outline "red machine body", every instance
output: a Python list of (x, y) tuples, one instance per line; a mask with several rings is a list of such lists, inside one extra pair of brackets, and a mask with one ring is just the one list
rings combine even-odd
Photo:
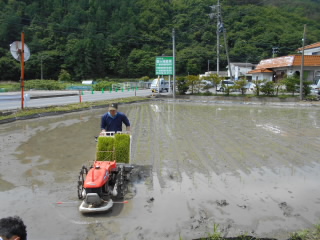
[(108, 181), (111, 175), (111, 171), (116, 169), (117, 167), (116, 161), (95, 161), (93, 166), (89, 171), (84, 182), (84, 188), (88, 189), (89, 188), (99, 188), (105, 185)]

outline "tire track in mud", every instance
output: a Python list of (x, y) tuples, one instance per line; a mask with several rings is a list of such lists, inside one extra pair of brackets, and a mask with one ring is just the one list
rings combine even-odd
[(233, 118), (228, 121), (226, 121), (224, 114), (226, 111), (229, 112), (234, 110), (230, 109), (218, 108), (216, 111), (215, 121), (217, 126), (216, 127), (216, 140), (214, 143), (214, 149), (216, 150), (217, 156), (221, 156), (227, 164), (229, 163), (230, 165), (225, 165), (224, 171), (234, 171), (241, 170), (247, 173), (247, 166), (243, 163), (242, 159), (248, 157), (243, 145), (242, 146), (240, 142), (243, 137), (241, 130), (238, 126), (233, 124), (238, 118), (237, 114), (234, 115), (234, 120)]
[(179, 170), (179, 163), (175, 160), (177, 159), (175, 150), (177, 150), (175, 144), (176, 137), (174, 133), (174, 122), (173, 118), (174, 114), (174, 104), (161, 104), (163, 103), (157, 105), (160, 111), (160, 116), (162, 120), (159, 127), (159, 133), (156, 135), (161, 136), (161, 142), (162, 148), (160, 148), (161, 155), (159, 161), (159, 167), (161, 168), (159, 177), (161, 180), (161, 185), (166, 187), (166, 179), (174, 179), (180, 181), (181, 179), (181, 174)]
[[(268, 132), (267, 130), (253, 126), (248, 125), (251, 129), (256, 127), (254, 135), (255, 134), (259, 136), (253, 139), (250, 135), (252, 131), (245, 132), (245, 128), (234, 128), (231, 126), (226, 126), (222, 119), (218, 119), (217, 124), (217, 129), (224, 129), (224, 132), (217, 131), (215, 135), (220, 134), (217, 141), (227, 139), (226, 135), (229, 135), (228, 144), (230, 144), (234, 147), (237, 154), (233, 156), (234, 160), (239, 160), (244, 162), (245, 167), (249, 169), (253, 167), (259, 167), (270, 164), (278, 166), (282, 164), (289, 165), (293, 163), (297, 165), (302, 163), (300, 159), (302, 156), (300, 152), (297, 157), (296, 152), (292, 151), (285, 145), (284, 145), (279, 136), (275, 137), (275, 133)], [(244, 109), (244, 115), (240, 112), (234, 112), (237, 114), (250, 120), (248, 110)], [(290, 158), (294, 159), (294, 162), (280, 156), (285, 154), (291, 154)], [(254, 149), (250, 146), (256, 146), (257, 142), (255, 141), (259, 141), (263, 148)], [(223, 141), (220, 141), (220, 148), (216, 149), (224, 149), (227, 144), (223, 144)], [(236, 141), (242, 139), (245, 138), (245, 145)], [(232, 122), (238, 120), (231, 117), (231, 120), (228, 121), (229, 125)], [(286, 121), (284, 120), (280, 127), (285, 126)], [(267, 117), (260, 122), (266, 122)], [(277, 156), (276, 159), (268, 159), (275, 156)], [(298, 147), (299, 142), (294, 146)], [(246, 152), (250, 153), (250, 155), (244, 153)], [(282, 139), (285, 136), (281, 136)], [(240, 155), (237, 153), (241, 153)], [(242, 123), (246, 124), (245, 122)], [(237, 130), (239, 131), (232, 131)]]
[[(139, 105), (134, 109), (130, 111), (128, 115), (130, 119), (131, 123), (131, 131), (135, 133), (132, 136), (132, 155), (131, 157), (132, 163), (139, 164), (143, 164), (147, 165), (150, 164), (148, 160), (151, 156), (150, 147), (148, 143), (150, 142), (150, 136), (149, 131), (150, 133), (151, 125), (150, 118), (151, 116), (144, 105)], [(135, 113), (134, 117), (131, 116), (131, 111)]]
[[(133, 157), (134, 163), (140, 164), (151, 165), (157, 177), (161, 187), (165, 187), (170, 180), (180, 181), (182, 177), (181, 173), (186, 172), (188, 176), (192, 176), (195, 171), (210, 176), (214, 171), (217, 175), (228, 172), (239, 175), (241, 171), (248, 176), (252, 169), (267, 167), (275, 171), (280, 166), (292, 167), (304, 164), (302, 152), (289, 151), (299, 146), (299, 128), (300, 124), (292, 120), (297, 116), (295, 112), (287, 110), (287, 115), (283, 116), (280, 109), (267, 109), (252, 107), (208, 105), (200, 103), (194, 104), (153, 102), (140, 105), (135, 109), (136, 113), (133, 121), (134, 131)], [(270, 123), (270, 116), (274, 117), (272, 123), (284, 132), (296, 132), (297, 138), (288, 145), (285, 135), (281, 136), (263, 127)], [(295, 129), (285, 126), (289, 119)]]
[[(301, 122), (294, 121), (296, 118), (301, 119), (301, 116), (305, 115), (302, 110), (302, 114), (300, 113), (299, 109), (269, 109), (264, 111), (259, 110), (262, 114), (256, 114), (255, 121), (256, 126), (260, 128), (261, 132), (265, 131), (266, 137), (262, 139), (265, 141), (264, 145), (266, 150), (270, 152), (272, 156), (276, 156), (274, 163), (276, 160), (278, 166), (282, 164), (289, 166), (293, 164), (297, 166), (300, 166), (306, 162), (300, 160), (305, 158), (306, 149), (312, 150), (310, 146), (301, 147), (301, 135), (304, 131), (301, 127)], [(307, 117), (303, 119), (303, 125), (309, 125)], [(272, 115), (273, 123), (269, 119), (270, 115)], [(316, 152), (312, 154), (316, 157)]]
[[(250, 129), (252, 127), (247, 122), (242, 120), (246, 117), (247, 113), (240, 108), (236, 109), (230, 108), (221, 108), (218, 112), (222, 113), (217, 116), (218, 121), (217, 124), (217, 141), (215, 142), (217, 146), (215, 148), (222, 154), (223, 158), (228, 160), (230, 163), (230, 160), (235, 167), (232, 171), (241, 170), (247, 173), (249, 172), (249, 169), (256, 167), (261, 167), (264, 163), (258, 159), (265, 159), (264, 154), (257, 151), (250, 146), (256, 143), (250, 134), (250, 131), (246, 131), (246, 129)], [(231, 116), (228, 114), (229, 119), (226, 123), (224, 112), (230, 113), (230, 111), (235, 113)], [(226, 156), (226, 153), (232, 153), (231, 158)], [(238, 120), (240, 119), (243, 121), (239, 126)], [(248, 160), (250, 160), (250, 164), (248, 164)], [(237, 163), (233, 163), (234, 161)]]
[[(185, 156), (182, 160), (189, 165), (185, 165), (184, 171), (192, 173), (196, 170), (200, 172), (205, 173), (205, 175), (209, 175), (212, 173), (208, 168), (208, 163), (214, 160), (213, 156), (205, 150), (210, 148), (210, 143), (212, 140), (211, 136), (208, 134), (205, 128), (203, 128), (202, 117), (202, 111), (200, 110), (193, 111), (192, 108), (196, 108), (192, 104), (189, 109), (183, 106), (179, 106), (182, 110), (178, 111), (180, 115), (176, 119), (184, 119), (185, 125), (180, 125), (179, 134), (185, 134), (179, 137), (179, 145), (178, 149), (183, 149), (185, 148), (184, 152)], [(196, 115), (192, 114), (196, 111)], [(190, 113), (188, 110), (191, 110)]]
[[(171, 148), (171, 153), (168, 152), (168, 157), (166, 158), (176, 159), (177, 164), (171, 164), (172, 167), (175, 167), (175, 170), (181, 178), (181, 172), (184, 171), (190, 176), (197, 170), (201, 172), (209, 173), (204, 165), (204, 163), (201, 159), (205, 158), (194, 143), (193, 140), (193, 136), (196, 132), (192, 127), (192, 123), (193, 119), (189, 115), (185, 114), (185, 109), (180, 105), (175, 105), (174, 117), (172, 119), (173, 122), (178, 122), (174, 129), (169, 129), (173, 134), (174, 138), (172, 138)], [(181, 124), (182, 121), (185, 124)]]
[[(133, 122), (134, 136), (132, 150), (133, 151), (132, 162), (137, 164), (142, 165), (152, 166), (152, 172), (156, 173), (159, 176), (161, 175), (161, 151), (159, 150), (163, 148), (163, 142), (161, 138), (159, 138), (161, 130), (158, 128), (162, 126), (159, 123), (162, 118), (160, 115), (160, 111), (157, 105), (148, 103), (140, 105), (136, 114), (137, 118)], [(163, 184), (160, 178), (158, 177), (161, 186)]]
[(157, 174), (157, 178), (159, 182), (161, 188), (167, 187), (166, 181), (168, 178), (172, 178), (178, 174), (173, 174), (169, 166), (176, 163), (175, 158), (170, 156), (173, 152), (173, 140), (174, 135), (169, 127), (170, 123), (169, 105), (161, 103), (157, 103), (152, 105), (151, 106), (152, 110), (156, 119), (157, 124), (154, 129), (153, 136), (154, 140), (153, 141), (153, 147), (155, 151), (155, 155), (153, 164), (154, 170)]
[[(194, 137), (196, 142), (200, 142), (203, 144), (208, 146), (208, 142), (210, 147), (204, 147), (207, 149), (213, 150), (213, 154), (211, 154), (206, 151), (204, 151), (207, 156), (209, 155), (210, 157), (205, 158), (205, 166), (209, 165), (217, 174), (227, 171), (232, 171), (241, 170), (246, 171), (247, 167), (241, 162), (243, 161), (238, 161), (240, 153), (240, 157), (246, 154), (238, 145), (236, 141), (239, 137), (238, 136), (237, 131), (234, 131), (235, 127), (224, 119), (216, 116), (212, 118), (212, 113), (219, 112), (224, 112), (213, 107), (213, 111), (208, 111), (208, 106), (205, 106), (203, 110), (199, 115), (203, 115), (203, 118), (199, 120), (199, 125), (202, 125), (197, 128), (198, 134)], [(222, 129), (227, 129), (230, 128), (231, 132), (228, 130), (223, 132)], [(212, 119), (212, 124), (209, 123), (208, 119)]]

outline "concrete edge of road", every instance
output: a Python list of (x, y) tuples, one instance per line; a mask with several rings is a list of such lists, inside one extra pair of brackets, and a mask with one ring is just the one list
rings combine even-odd
[[(72, 96), (78, 95), (81, 94), (77, 91), (51, 91), (47, 90), (49, 91), (25, 91), (24, 93), (25, 95), (29, 95), (30, 99), (47, 98), (55, 97)], [(0, 101), (2, 98), (5, 99), (7, 98), (10, 99), (10, 97), (15, 97), (21, 99), (21, 92), (3, 92), (5, 93), (0, 93)]]
[[(287, 101), (288, 102), (280, 101), (276, 102), (274, 101), (270, 102), (262, 101), (252, 101), (226, 100), (215, 100), (212, 98), (207, 98), (207, 99), (202, 96), (197, 97), (192, 95), (192, 98), (184, 96), (178, 96), (174, 99), (169, 95), (165, 96), (161, 95), (151, 95), (149, 100), (136, 101), (121, 103), (119, 104), (130, 104), (139, 102), (156, 101), (163, 101), (186, 102), (204, 103), (227, 104), (250, 105), (278, 106), (295, 107), (320, 107), (320, 101), (316, 102), (298, 101), (291, 102)], [(15, 117), (0, 120), (0, 124), (11, 123), (20, 120), (25, 120), (37, 118), (44, 117), (59, 115), (89, 110), (103, 108), (105, 108), (109, 105), (105, 104), (106, 105), (101, 105), (71, 110), (65, 111), (47, 112), (29, 115), (25, 116)], [(0, 116), (4, 116), (12, 114), (15, 111), (9, 111), (1, 112), (0, 110)]]

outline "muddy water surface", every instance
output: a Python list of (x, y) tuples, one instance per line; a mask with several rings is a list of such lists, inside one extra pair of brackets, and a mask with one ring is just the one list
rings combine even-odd
[(132, 125), (132, 163), (136, 165), (136, 176), (126, 198), (130, 201), (126, 204), (116, 204), (111, 212), (93, 215), (82, 215), (77, 211), (80, 204), (77, 198), (76, 187), (78, 173), (82, 165), (94, 159), (95, 147), (94, 137), (99, 131), (100, 116), (104, 113), (102, 109), (0, 125), (0, 168), (0, 182), (1, 216), (18, 215), (23, 218), (28, 228), (29, 239), (180, 239), (193, 239), (206, 236), (217, 226), (224, 236), (235, 236), (241, 234), (248, 234), (254, 236), (287, 239), (290, 232), (310, 227), (320, 221), (320, 197), (319, 186), (320, 164), (319, 160), (320, 132), (320, 113), (319, 108), (225, 105), (202, 103), (180, 103), (155, 101), (141, 104), (120, 105), (120, 111), (127, 113)]

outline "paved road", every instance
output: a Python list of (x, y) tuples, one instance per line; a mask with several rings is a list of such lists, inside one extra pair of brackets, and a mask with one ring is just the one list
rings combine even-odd
[[(40, 107), (58, 105), (64, 105), (68, 104), (77, 103), (80, 101), (80, 97), (78, 91), (27, 91), (28, 97), (24, 98), (27, 99), (30, 97), (30, 100), (25, 100), (25, 107)], [(120, 98), (125, 98), (129, 97), (138, 96), (144, 97), (145, 96), (149, 96), (151, 93), (150, 89), (146, 89), (142, 90), (132, 91), (107, 92), (101, 93), (103, 92), (96, 91), (92, 94), (91, 90), (83, 93), (82, 98), (82, 102), (89, 102)], [(17, 92), (13, 93), (0, 93), (0, 110), (10, 110), (17, 109), (21, 108), (21, 93)]]

